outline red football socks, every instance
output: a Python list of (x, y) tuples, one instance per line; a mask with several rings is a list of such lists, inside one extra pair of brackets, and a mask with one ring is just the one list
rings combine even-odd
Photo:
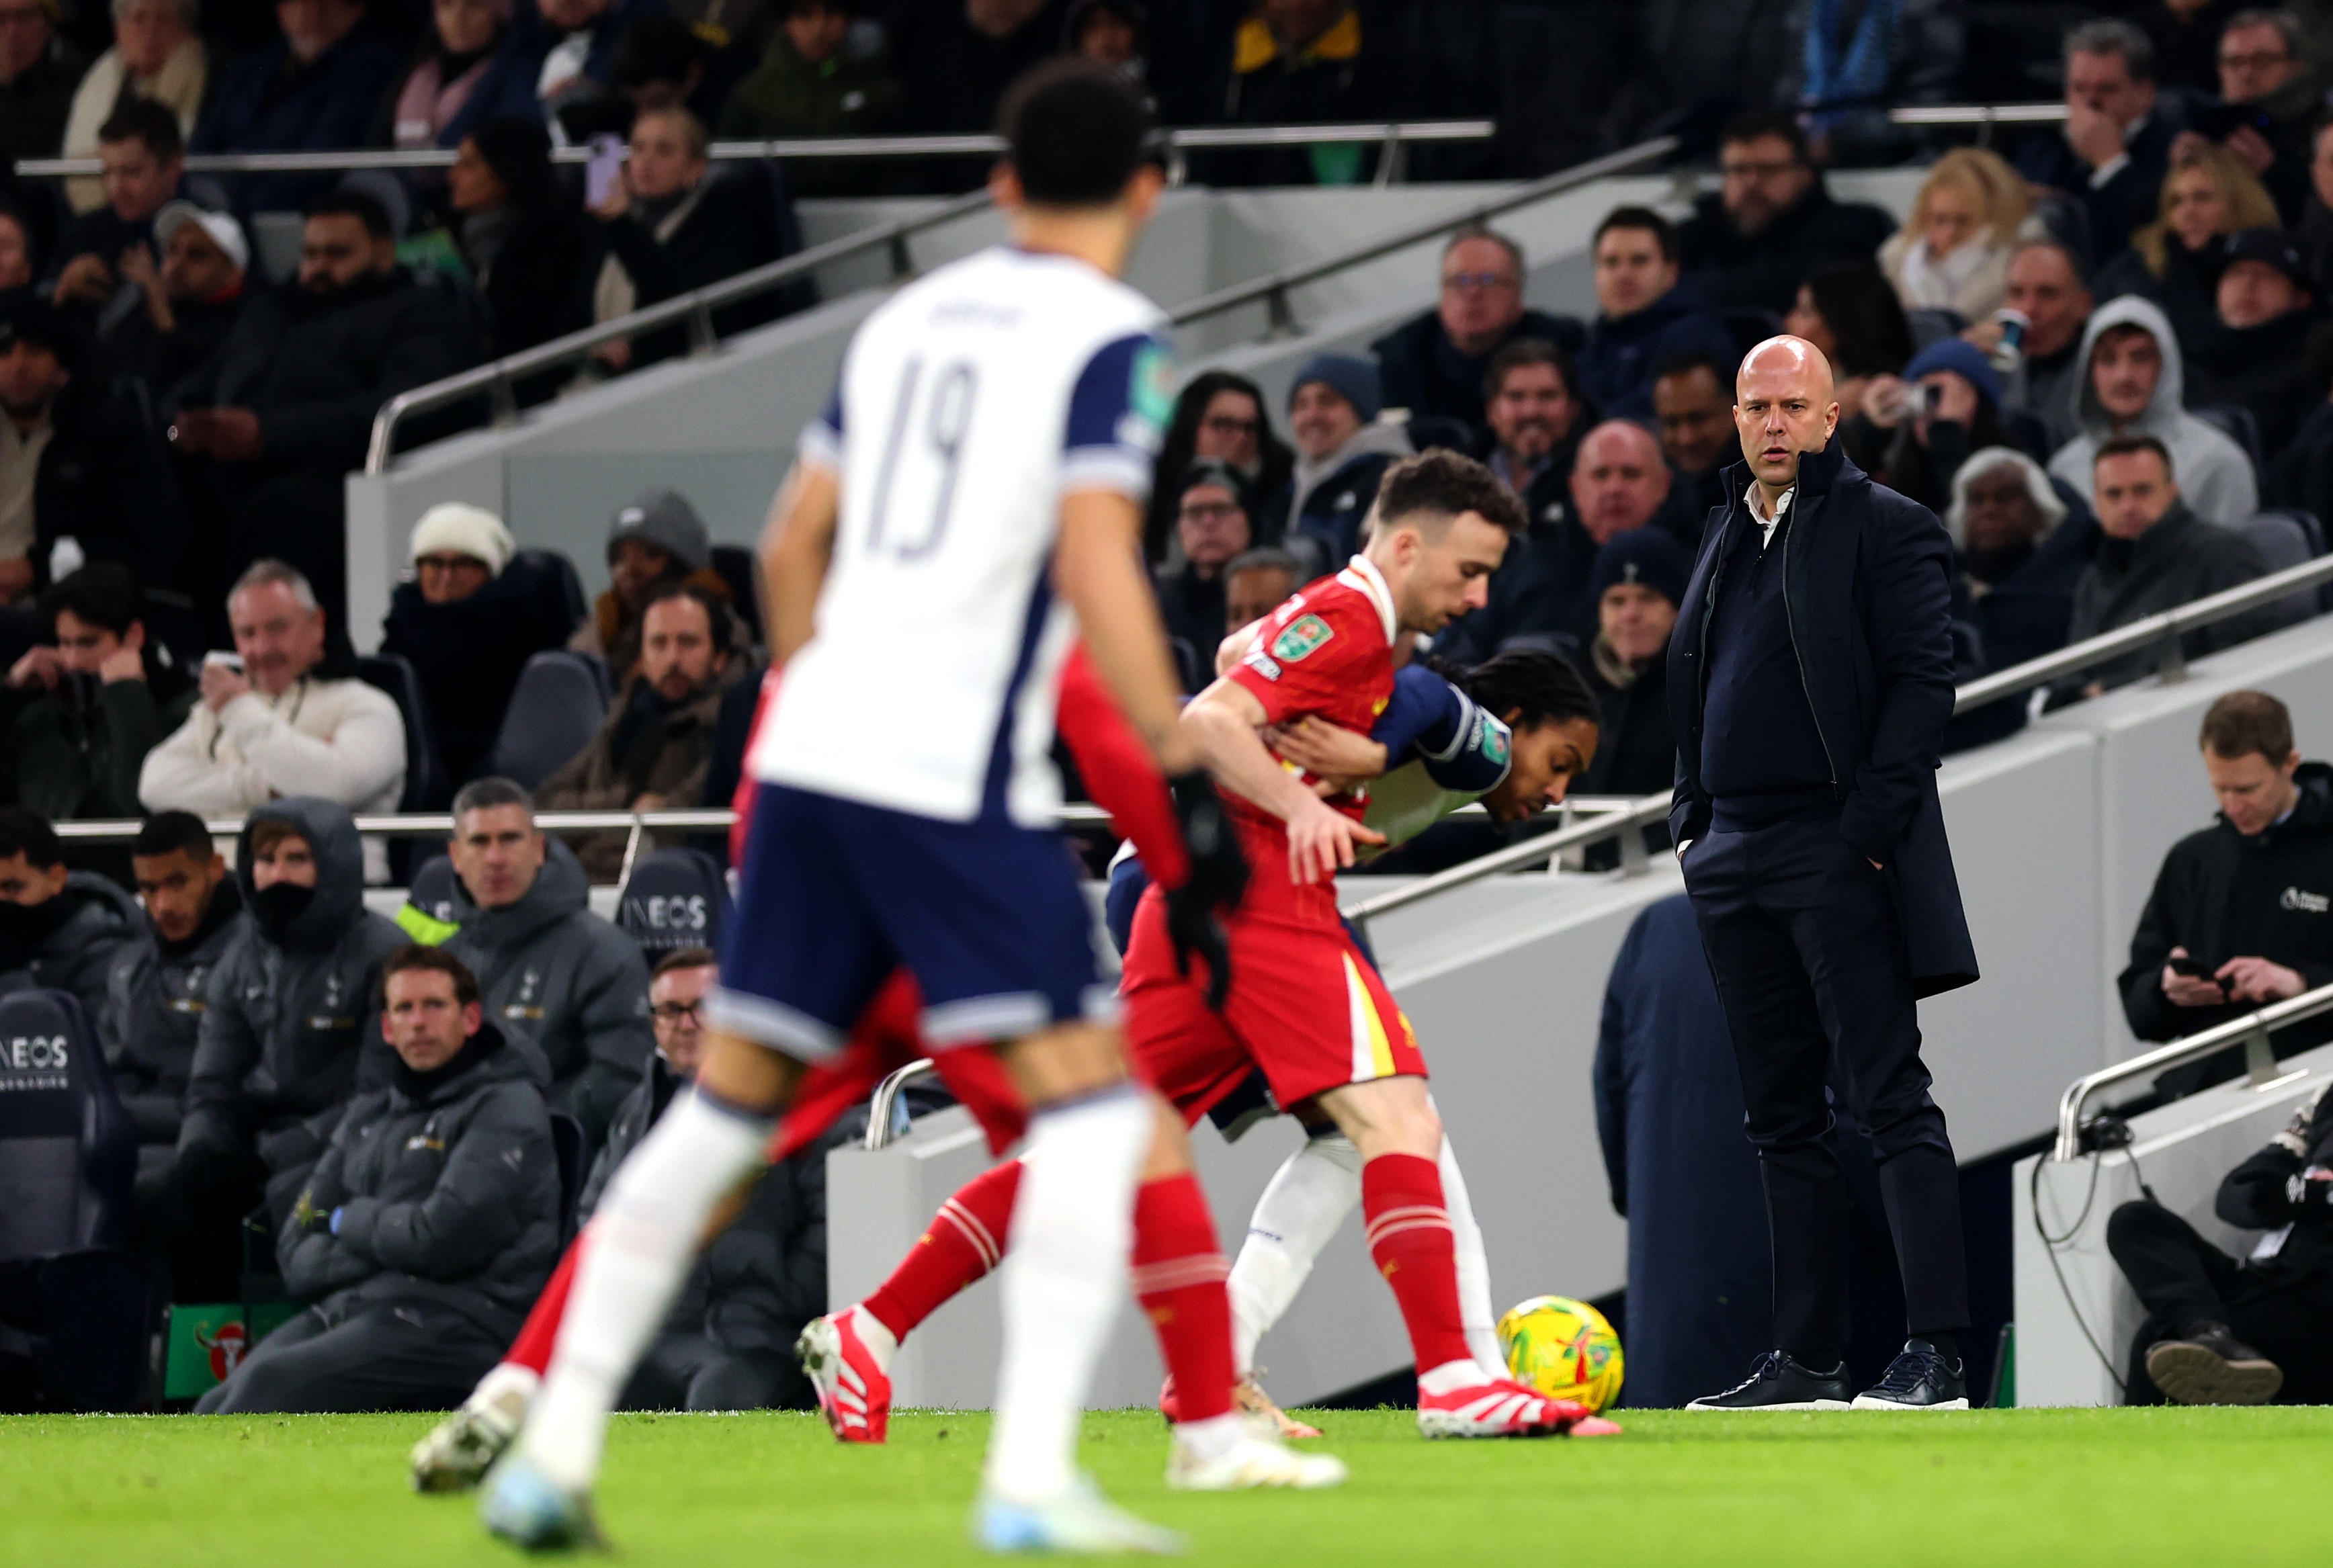
[(859, 1304), (900, 1341), (940, 1305), (994, 1269), (1000, 1262), (1022, 1169), (1018, 1160), (990, 1168), (957, 1191), (943, 1207), (932, 1223), (883, 1285)]
[(1231, 1317), (1225, 1282), (1229, 1271), (1203, 1190), (1192, 1171), (1142, 1184), (1136, 1195), (1133, 1290), (1154, 1327), (1165, 1362), (1175, 1384), (1178, 1420), (1186, 1424), (1224, 1415), (1231, 1410), (1234, 1373)]
[(1362, 1202), (1372, 1259), (1394, 1292), (1412, 1341), (1416, 1370), (1421, 1373), (1472, 1356), (1464, 1336), (1457, 1286), (1454, 1237), (1436, 1162), (1410, 1154), (1381, 1154), (1362, 1167)]
[(502, 1359), (504, 1363), (524, 1366), (540, 1375), (546, 1372), (556, 1342), (571, 1285), (589, 1230), (580, 1233), (562, 1256), (555, 1270), (531, 1311), (513, 1345)]

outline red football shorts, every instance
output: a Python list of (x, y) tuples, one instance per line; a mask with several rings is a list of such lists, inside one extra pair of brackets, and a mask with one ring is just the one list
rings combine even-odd
[(1025, 1128), (1026, 1112), (1001, 1063), (985, 1044), (967, 1043), (934, 1054), (917, 1032), (922, 999), (911, 975), (903, 969), (894, 973), (859, 1018), (842, 1050), (809, 1069), (772, 1142), (773, 1163), (815, 1143), (846, 1111), (867, 1098), (887, 1075), (916, 1060), (931, 1056), (942, 1083), (980, 1123), (993, 1153), (998, 1154), (1021, 1138)]

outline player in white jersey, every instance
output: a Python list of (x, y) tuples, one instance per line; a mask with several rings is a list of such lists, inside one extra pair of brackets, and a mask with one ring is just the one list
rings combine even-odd
[[(1174, 1537), (1110, 1508), (1074, 1468), (1081, 1400), (1125, 1286), (1137, 1181), (1188, 1167), (1180, 1121), (1131, 1083), (1071, 857), (1051, 822), (1059, 798), (1050, 755), (1060, 660), (1080, 628), (1090, 659), (1168, 775), (1189, 856), (1179, 939), (1199, 946), (1214, 911), (1237, 903), (1247, 869), (1195, 750), (1181, 737), (1164, 632), (1138, 562), (1140, 510), (1171, 383), (1158, 310), (1116, 279), (1162, 186), (1140, 102), (1114, 73), (1065, 60), (1037, 67), (1008, 94), (1002, 120), (1010, 151), (992, 182), (1015, 242), (935, 271), (875, 311), (847, 350), (837, 392), (778, 499), (762, 555), (774, 655), (786, 674), (749, 762), (761, 780), (737, 913), (706, 1013), (714, 1035), (697, 1080), (619, 1171), (599, 1210), (544, 1382), (514, 1450), (489, 1479), (481, 1511), (490, 1529), (531, 1548), (595, 1542), (589, 1502), (610, 1410), (669, 1305), (701, 1234), (763, 1164), (772, 1129), (807, 1067), (836, 1053), (878, 987), (904, 965), (923, 995), (922, 1034), (936, 1050), (994, 1042), (1030, 1112), (1031, 1174), (1014, 1214), (1003, 1285), (1004, 1355), (975, 1535), (991, 1550), (1168, 1550)], [(1320, 1484), (1330, 1467), (1277, 1449), (1278, 1484)], [(1253, 1445), (1235, 1415), (1193, 1440)]]

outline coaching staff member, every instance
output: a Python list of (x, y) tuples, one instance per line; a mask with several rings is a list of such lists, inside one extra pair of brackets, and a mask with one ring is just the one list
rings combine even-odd
[(1692, 1409), (1847, 1409), (1848, 1197), (1828, 1133), (1827, 1076), (1834, 1053), (1853, 1109), (1874, 1143), (1907, 1305), (1909, 1341), (1879, 1384), (1852, 1401), (1859, 1408), (1966, 1408), (1954, 1335), (1968, 1324), (1955, 1162), (1920, 1053), (1915, 999), (1977, 978), (1935, 785), (1941, 732), (1954, 703), (1947, 623), (1952, 547), (1929, 511), (1872, 482), (1833, 439), (1839, 416), (1829, 364), (1810, 342), (1785, 335), (1760, 344), (1739, 368), (1734, 414), (1745, 461), (1724, 473), (1725, 508), (1707, 529), (1670, 645), (1668, 694), (1679, 751), (1671, 829), (1741, 1069), (1750, 1139), (1759, 1151), (1772, 1234), (1776, 1347), (1738, 1388), (1695, 1402)]

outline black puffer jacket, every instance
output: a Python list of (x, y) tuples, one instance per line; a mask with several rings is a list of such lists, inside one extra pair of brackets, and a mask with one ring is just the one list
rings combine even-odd
[(2215, 1213), (2225, 1223), (2244, 1229), (2275, 1230), (2289, 1225), (2292, 1228), (2273, 1257), (2251, 1266), (2263, 1276), (2283, 1282), (2321, 1273), (2333, 1266), (2333, 1181), (2305, 1177), (2304, 1171), (2333, 1169), (2333, 1096), (2321, 1087), (2296, 1114), (2290, 1123), (2264, 1148), (2236, 1167), (2223, 1181), (2215, 1197)]
[(211, 975), (245, 929), (238, 885), (229, 879), (220, 884), (196, 932), (182, 943), (165, 942), (151, 925), (117, 954), (109, 976), (106, 1004), (98, 1024), (116, 1087), (137, 1126), (141, 1143), (175, 1143), (178, 1137)]
[(394, 591), (383, 627), (382, 652), (402, 656), (412, 664), (421, 685), (437, 747), (451, 780), (458, 786), (483, 773), (523, 666), (534, 654), (563, 647), (574, 628), (562, 582), (523, 553), (472, 597), (437, 605), (424, 600), (418, 583), (401, 583)]
[(70, 872), (65, 887), (40, 911), (54, 922), (43, 932), (23, 945), (0, 944), (0, 996), (35, 988), (63, 990), (78, 998), (93, 1020), (101, 1016), (106, 998), (108, 975), (116, 955), (144, 927), (145, 916), (136, 900), (110, 879), (89, 872)]
[(423, 1302), (460, 1312), (491, 1334), (514, 1335), (559, 1253), (559, 1178), (546, 1103), (547, 1067), (529, 1042), (503, 1037), (490, 1023), (464, 1049), (479, 1053), (472, 1064), (444, 1078), (398, 1072), (394, 1082), (362, 1094), (346, 1108), (276, 1244), (278, 1266), (295, 1297), (326, 1304), (328, 1315), (380, 1303)]

